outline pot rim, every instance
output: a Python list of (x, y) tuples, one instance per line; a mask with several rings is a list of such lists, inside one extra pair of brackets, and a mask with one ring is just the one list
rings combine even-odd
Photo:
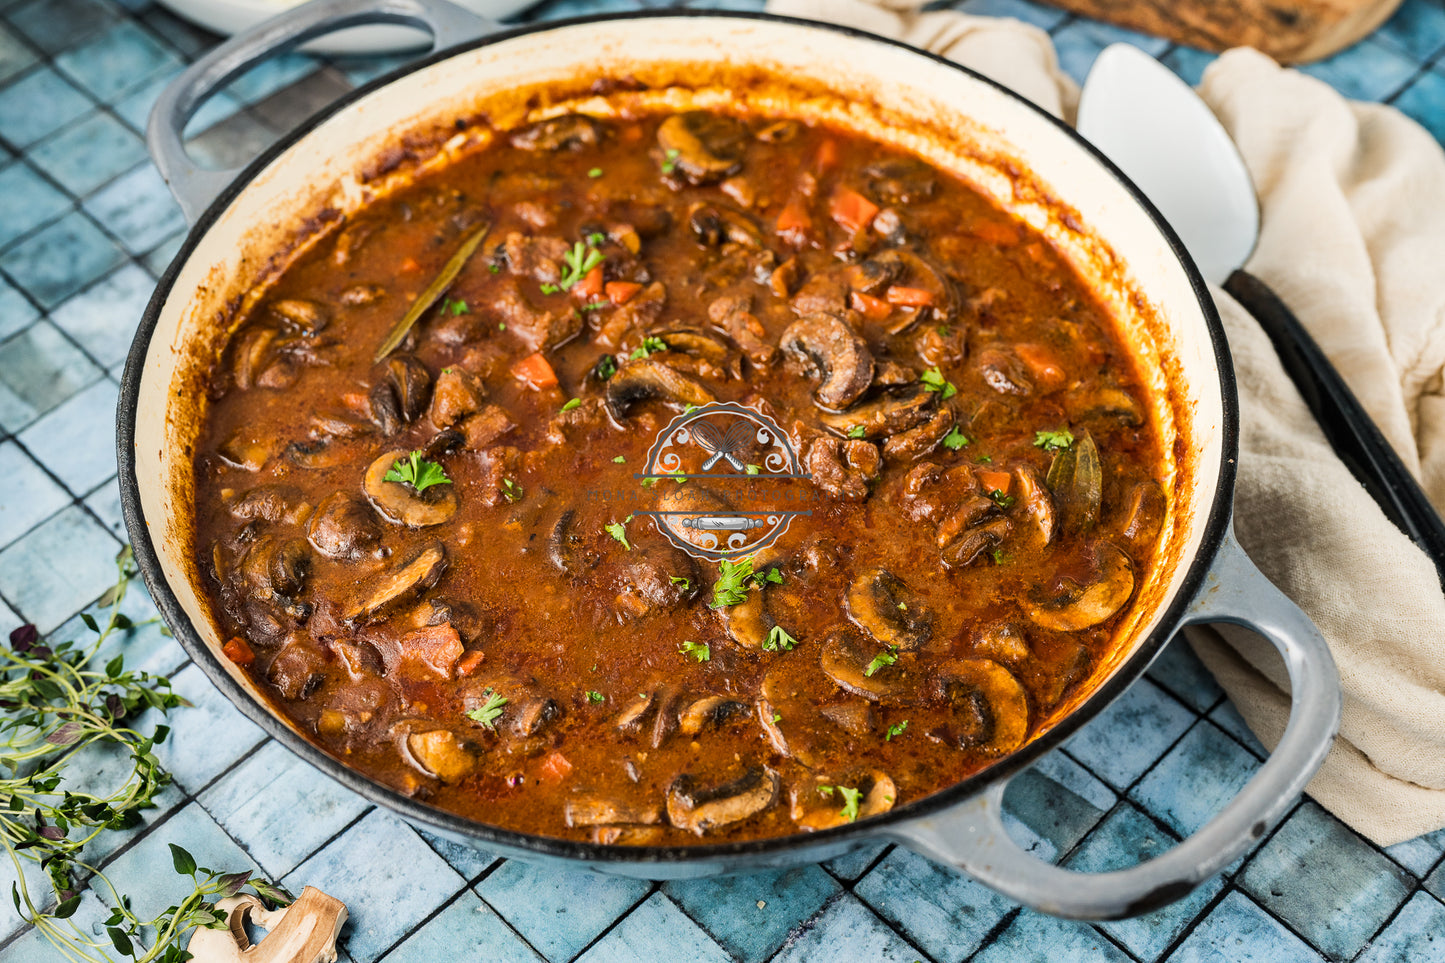
[[(1238, 402), (1231, 356), (1222, 323), (1206, 284), (1177, 234), (1137, 186), (1102, 153), (1067, 124), (1017, 92), (961, 64), (896, 40), (847, 26), (759, 12), (683, 8), (588, 15), (516, 26), (433, 52), (363, 84), (324, 107), (256, 156), (215, 198), (188, 231), (186, 239), (158, 282), (137, 329), (122, 376), (117, 414), (117, 450), (122, 509), (138, 569), (159, 611), (189, 656), (226, 698), (265, 732), (314, 767), (372, 803), (398, 813), (409, 822), (454, 837), (462, 837), (509, 854), (557, 857), (576, 862), (638, 867), (760, 857), (812, 849), (848, 850), (889, 835), (888, 828), (949, 809), (1012, 777), (1061, 744), (1102, 711), (1139, 678), (1174, 635), (1207, 574), (1230, 525), (1238, 443)], [(998, 91), (1047, 120), (1097, 162), (1144, 211), (1187, 276), (1211, 339), (1221, 398), (1221, 456), (1214, 494), (1197, 548), (1170, 604), (1162, 612), (1155, 628), (1113, 673), (1049, 731), (984, 769), (948, 787), (864, 821), (825, 830), (736, 842), (678, 846), (618, 846), (525, 833), (478, 822), (405, 796), (332, 757), (282, 721), (278, 713), (238, 685), (193, 626), (166, 580), (141, 507), (134, 446), (142, 376), (154, 329), (182, 266), (217, 219), (269, 164), (335, 114), (398, 79), (464, 53), (515, 38), (590, 23), (635, 20), (710, 18), (758, 21), (820, 30), (897, 48), (955, 70)]]

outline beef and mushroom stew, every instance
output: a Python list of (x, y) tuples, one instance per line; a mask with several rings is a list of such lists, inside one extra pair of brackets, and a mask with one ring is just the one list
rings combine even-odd
[[(786, 119), (691, 112), (669, 116), (558, 116), (507, 133), (360, 210), (295, 259), (236, 324), (216, 365), (196, 461), (197, 552), (228, 656), (320, 747), (373, 778), (443, 809), (513, 830), (624, 845), (716, 842), (824, 829), (867, 817), (951, 785), (1021, 746), (1110, 659), (1136, 587), (1151, 569), (1168, 503), (1154, 415), (1130, 353), (1105, 309), (1050, 243), (950, 173), (854, 134)], [(648, 457), (673, 420), (716, 402), (735, 402), (780, 425), (800, 470), (764, 479), (753, 435), (711, 439), (718, 456), (661, 472)], [(714, 561), (665, 537), (661, 512), (737, 508), (745, 497), (796, 507), (785, 532), (750, 555)]]

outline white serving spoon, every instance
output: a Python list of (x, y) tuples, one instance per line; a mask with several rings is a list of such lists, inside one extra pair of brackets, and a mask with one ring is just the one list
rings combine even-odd
[(1259, 206), (1252, 181), (1237, 147), (1204, 101), (1166, 66), (1137, 48), (1120, 42), (1100, 52), (1084, 84), (1077, 115), (1077, 130), (1116, 164), (1149, 198), (1175, 230), (1206, 280), (1222, 287), (1250, 312), (1269, 336), (1283, 364), (1338, 455), (1393, 522), (1433, 559), (1445, 586), (1445, 525), (1419, 486), (1332, 364), (1296, 317), (1263, 282), (1241, 269), (1259, 240)]

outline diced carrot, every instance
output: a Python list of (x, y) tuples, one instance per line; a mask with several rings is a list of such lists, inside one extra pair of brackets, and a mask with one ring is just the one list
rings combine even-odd
[(539, 767), (539, 776), (546, 781), (559, 782), (571, 772), (573, 766), (561, 752), (553, 751), (544, 758)]
[(998, 221), (977, 221), (968, 230), (974, 237), (996, 245), (1005, 246), (1016, 245), (1021, 240), (1018, 228), (1014, 224)]
[(604, 288), (603, 275), (603, 264), (598, 264), (588, 271), (582, 280), (576, 284), (573, 290), (585, 301), (590, 302), (602, 296)]
[(254, 652), (246, 641), (239, 636), (232, 638), (225, 643), (222, 648), (226, 657), (239, 666), (249, 666), (255, 659)]
[(455, 669), (456, 677), (461, 678), (467, 676), (481, 664), (484, 656), (482, 650), (473, 650), (468, 652), (456, 663)]
[(892, 306), (885, 300), (872, 296), (860, 291), (852, 291), (850, 297), (851, 307), (860, 313), (866, 318), (873, 321), (880, 321), (885, 319), (892, 313)]
[(1063, 384), (1067, 377), (1066, 373), (1051, 350), (1043, 345), (1028, 343), (1021, 343), (1014, 346), (1015, 353), (1031, 372), (1037, 382), (1049, 388), (1057, 387)]
[(643, 286), (639, 283), (624, 281), (614, 281), (605, 283), (604, 290), (607, 298), (615, 305), (624, 304), (639, 292)]
[(536, 388), (545, 389), (557, 386), (558, 380), (555, 372), (545, 357), (540, 353), (535, 353), (514, 363), (512, 370), (516, 377), (529, 383)]
[(775, 232), (793, 245), (801, 245), (807, 242), (807, 236), (812, 228), (812, 222), (808, 212), (806, 198), (799, 196), (790, 198), (776, 219)]
[(826, 139), (820, 144), (815, 157), (815, 170), (820, 173), (826, 172), (836, 164), (838, 159), (838, 151), (836, 142), (831, 139)]
[(928, 306), (933, 303), (933, 294), (925, 289), (908, 287), (897, 285), (891, 285), (885, 293), (885, 298), (890, 304), (908, 307), (917, 307)]
[(857, 191), (841, 186), (834, 193), (830, 201), (830, 216), (851, 234), (855, 234), (867, 228), (881, 209)]
[(1013, 477), (1009, 472), (975, 469), (974, 474), (985, 492), (992, 492), (996, 491), (1003, 494), (1007, 494)]
[(403, 272), (413, 272), (419, 270), (420, 265), (414, 258), (407, 256), (400, 262), (399, 269)]

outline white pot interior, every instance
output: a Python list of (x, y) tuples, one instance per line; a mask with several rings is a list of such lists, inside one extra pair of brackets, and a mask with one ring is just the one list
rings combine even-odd
[[(1132, 640), (1094, 680), (1093, 689), (1149, 635), (1176, 594), (1205, 532), (1223, 451), (1223, 400), (1208, 326), (1186, 272), (1145, 211), (1091, 154), (1044, 116), (987, 83), (897, 46), (825, 29), (763, 21), (702, 16), (605, 22), (548, 29), (457, 54), (360, 98), (312, 130), (269, 164), (216, 219), (186, 258), (161, 310), (141, 375), (134, 445), (140, 504), (167, 581), (198, 633), (215, 649), (222, 641), (198, 589), (197, 559), (191, 545), (191, 460), (207, 371), (239, 299), (244, 304), (317, 230), (316, 215), (328, 208), (348, 214), (388, 187), (388, 176), (367, 176), (404, 137), (442, 147), (419, 165), (442, 163), (451, 152), (471, 149), (488, 138), (484, 124), (458, 131), (455, 121), (485, 113), (499, 128), (572, 108), (605, 115), (610, 102), (585, 92), (596, 77), (634, 77), (648, 86), (634, 101), (677, 108), (730, 103), (838, 124), (904, 146), (961, 175), (1054, 241), (1103, 297), (1149, 373), (1164, 456), (1172, 468), (1171, 504), (1160, 562), (1141, 586), (1131, 623), (1121, 628)], [(255, 694), (246, 676), (222, 659), (239, 683)], [(417, 167), (407, 160), (393, 178)]]

